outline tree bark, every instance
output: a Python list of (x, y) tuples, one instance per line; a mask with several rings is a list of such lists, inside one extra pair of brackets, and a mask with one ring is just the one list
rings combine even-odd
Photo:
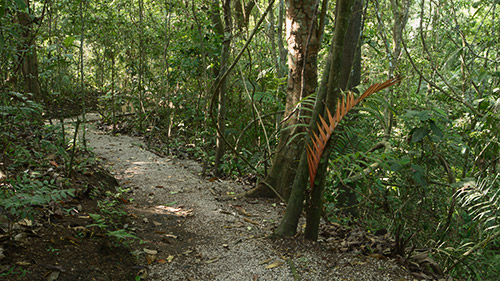
[[(328, 78), (328, 82), (326, 92), (326, 106), (331, 112), (335, 111), (336, 104), (341, 94), (341, 75), (343, 68), (348, 68), (348, 73), (351, 73), (352, 63), (343, 65), (346, 59), (346, 51), (344, 43), (349, 33), (349, 22), (352, 15), (352, 7), (357, 0), (337, 0), (336, 31), (332, 43), (333, 47), (332, 60), (329, 71)], [(310, 192), (310, 198), (306, 207), (306, 224), (305, 235), (306, 239), (316, 241), (318, 237), (320, 220), (322, 209), (322, 196), (324, 188), (328, 164), (333, 142), (330, 140), (324, 153), (317, 172), (316, 181)], [(326, 117), (323, 108), (323, 117)]]
[[(25, 84), (24, 87), (25, 91), (33, 95), (34, 100), (41, 101), (42, 97), (41, 89), (38, 78), (39, 78), (38, 63), (36, 46), (35, 41), (35, 36), (33, 33), (33, 19), (31, 19), (30, 15), (25, 12), (18, 12), (17, 16), (19, 23), (22, 28), (22, 41), (19, 52), (19, 56), (21, 59), (21, 68)], [(29, 10), (30, 4), (29, 0), (24, 0)]]
[[(297, 137), (289, 143), (290, 138), (300, 130), (295, 125), (303, 122), (299, 116), (309, 115), (296, 109), (298, 102), (305, 97), (315, 92), (317, 85), (317, 58), (324, 25), (317, 23), (317, 0), (311, 0), (298, 1), (292, 0), (286, 0), (286, 35), (288, 46), (288, 68), (287, 95), (285, 109), (285, 120), (282, 125), (286, 129), (282, 130), (270, 172), (255, 189), (248, 193), (248, 196), (275, 196), (275, 190), (285, 201), (289, 198), (294, 177), (296, 173), (303, 138)], [(320, 17), (320, 23), (324, 18)]]
[[(222, 173), (221, 166), (222, 161), (225, 151), (223, 136), (225, 132), (225, 116), (226, 110), (225, 106), (226, 100), (227, 84), (228, 76), (222, 78), (222, 79), (218, 93), (218, 105), (217, 126), (220, 128), (217, 131), (216, 150), (215, 161), (215, 176), (220, 177)], [(230, 48), (232, 37), (232, 24), (230, 0), (224, 0), (223, 4), (224, 22), (224, 38), (222, 48), (220, 66), (220, 74), (226, 73), (230, 54)]]
[[(361, 45), (358, 43), (361, 36), (362, 24), (362, 16), (363, 0), (357, 0), (353, 7), (352, 15), (350, 18), (346, 36), (343, 45), (344, 50), (342, 58), (342, 66), (340, 80), (340, 88), (343, 90), (352, 90), (359, 85), (361, 74)], [(357, 202), (356, 194), (353, 190), (355, 185), (352, 182), (347, 184), (342, 184), (338, 187), (340, 191), (337, 202), (339, 206), (344, 207), (354, 206)], [(357, 216), (356, 211), (352, 208), (348, 208), (349, 215)]]
[(236, 24), (237, 28), (240, 30), (246, 29), (248, 26), (250, 14), (255, 5), (255, 0), (249, 0), (245, 5), (245, 1), (244, 0), (243, 5), (240, 0), (236, 0), (234, 3), (235, 14)]
[[(341, 63), (343, 50), (343, 44), (351, 12), (351, 7), (356, 0), (337, 0), (337, 9), (336, 26), (330, 49), (326, 67), (318, 94), (312, 118), (309, 125), (312, 129), (319, 121), (319, 115), (325, 116), (325, 105), (332, 113), (340, 91), (340, 71), (342, 67)], [(304, 146), (301, 151), (301, 157), (298, 165), (293, 183), (291, 194), (284, 216), (280, 224), (276, 230), (274, 235), (285, 236), (290, 236), (295, 234), (297, 230), (298, 221), (302, 212), (308, 177), (307, 154)], [(317, 231), (319, 223), (319, 215), (321, 212), (321, 197), (325, 176), (326, 165), (324, 164), (319, 166), (315, 187), (311, 192), (308, 202), (308, 212), (307, 221), (306, 238), (314, 240), (317, 238)], [(324, 159), (329, 156), (329, 149), (326, 150)]]

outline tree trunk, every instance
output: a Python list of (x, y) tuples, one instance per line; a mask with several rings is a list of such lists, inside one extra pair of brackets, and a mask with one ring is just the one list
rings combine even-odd
[(234, 3), (235, 14), (236, 24), (237, 27), (240, 31), (247, 28), (248, 26), (250, 13), (255, 5), (255, 0), (250, 0), (245, 2), (248, 2), (242, 4), (240, 0), (236, 0)]
[[(317, 11), (317, 0), (309, 0), (299, 1), (287, 0), (286, 34), (288, 46), (288, 66), (287, 95), (283, 126), (279, 141), (270, 172), (266, 177), (248, 196), (274, 196), (276, 191), (285, 200), (289, 199), (292, 184), (296, 171), (301, 150), (302, 138), (298, 137), (289, 143), (290, 138), (299, 131), (296, 125), (302, 122), (299, 116), (309, 115), (307, 113), (296, 110), (296, 106), (301, 99), (315, 92), (317, 85), (317, 59), (323, 28), (323, 24), (318, 24), (316, 15)], [(319, 20), (323, 22), (323, 16)]]
[[(17, 17), (22, 30), (21, 34), (22, 36), (22, 43), (19, 52), (19, 56), (21, 59), (21, 68), (24, 80), (25, 86), (24, 88), (26, 92), (33, 94), (33, 98), (38, 101), (42, 101), (42, 96), (41, 89), (38, 78), (39, 78), (38, 63), (36, 46), (35, 41), (35, 36), (32, 28), (34, 19), (31, 19), (30, 15), (25, 12), (18, 12)], [(29, 9), (30, 4), (28, 0), (24, 0)]]
[[(340, 81), (340, 88), (343, 90), (352, 90), (359, 85), (360, 81), (361, 61), (361, 46), (359, 43), (362, 27), (362, 11), (363, 5), (362, 0), (357, 0), (354, 5), (352, 15), (349, 21), (346, 37), (343, 43), (344, 52), (342, 58), (342, 65)], [(355, 185), (352, 182), (347, 184), (342, 184), (338, 187), (340, 191), (337, 202), (340, 207), (349, 207), (354, 206), (357, 202), (356, 194), (353, 190)], [(352, 208), (348, 208), (349, 215), (357, 216), (356, 210)]]
[[(348, 64), (349, 55), (345, 53), (347, 51), (344, 42), (349, 39), (349, 24), (353, 12), (352, 7), (357, 0), (337, 0), (336, 30), (332, 43), (333, 47), (332, 63), (329, 70), (326, 99), (326, 106), (331, 112), (335, 111), (336, 104), (342, 90), (341, 85), (341, 72), (350, 73), (352, 66), (352, 60)], [(310, 240), (316, 241), (318, 237), (319, 226), (322, 210), (322, 196), (324, 188), (326, 176), (326, 172), (333, 142), (329, 141), (319, 166), (314, 186), (310, 192), (310, 199), (307, 206), (305, 237)], [(323, 111), (323, 117), (326, 117)], [(359, 31), (356, 35), (359, 36)]]
[(285, 9), (284, 4), (284, 0), (280, 0), (279, 5), (279, 10), (278, 29), (277, 27), (278, 32), (277, 37), (278, 35), (278, 40), (277, 40), (279, 52), (279, 64), (280, 68), (278, 70), (278, 74), (280, 79), (286, 75), (286, 60), (287, 52), (285, 46), (284, 48), (283, 39), (283, 22)]
[(83, 8), (83, 4), (84, 0), (81, 0), (80, 5), (80, 14), (81, 28), (80, 33), (81, 31), (80, 38), (80, 50), (79, 48), (80, 54), (80, 93), (82, 100), (82, 116), (83, 120), (82, 141), (83, 145), (85, 149), (87, 149), (86, 134), (86, 99), (84, 91), (84, 58), (83, 54), (84, 38), (84, 25)]
[[(318, 94), (312, 118), (309, 124), (310, 128), (314, 128), (319, 120), (319, 115), (324, 116), (325, 106), (332, 112), (340, 92), (340, 74), (343, 49), (343, 44), (346, 33), (352, 6), (355, 0), (337, 0), (337, 12), (335, 32), (332, 41), (326, 67)], [(308, 171), (306, 150), (304, 146), (301, 151), (301, 158), (294, 178), (291, 195), (283, 218), (280, 224), (276, 230), (274, 235), (285, 236), (290, 236), (295, 234), (297, 229), (298, 221), (302, 212), (304, 198), (307, 184)], [(317, 236), (319, 221), (319, 216), (321, 213), (321, 196), (324, 183), (326, 166), (325, 160), (318, 170), (315, 187), (311, 192), (307, 207), (308, 211), (307, 221), (306, 238), (316, 240)], [(329, 148), (324, 154), (326, 160), (329, 155)]]
[[(222, 79), (218, 94), (218, 106), (217, 125), (219, 129), (217, 131), (216, 152), (215, 159), (215, 176), (219, 177), (222, 173), (221, 164), (225, 151), (223, 136), (225, 132), (225, 116), (226, 110), (225, 106), (226, 100), (227, 84), (228, 76), (222, 77)], [(232, 24), (230, 0), (224, 0), (223, 4), (224, 22), (224, 40), (222, 45), (221, 60), (220, 64), (221, 68), (220, 75), (223, 75), (227, 71), (230, 52), (230, 48), (232, 36)]]
[[(145, 51), (144, 53), (143, 37), (142, 35), (144, 31), (143, 22), (143, 17), (144, 11), (143, 4), (143, 0), (139, 0), (139, 33), (140, 31), (139, 38), (139, 80), (138, 78), (139, 101), (141, 113), (145, 114), (144, 97), (144, 87), (143, 83), (144, 69), (144, 57)], [(142, 130), (142, 121), (140, 121), (140, 126)]]

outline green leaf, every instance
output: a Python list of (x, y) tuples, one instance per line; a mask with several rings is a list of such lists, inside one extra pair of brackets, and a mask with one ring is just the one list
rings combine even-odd
[(67, 36), (63, 42), (64, 46), (67, 48), (71, 47), (74, 41), (75, 41), (75, 37), (71, 36), (68, 36), (68, 38)]
[(405, 116), (406, 118), (410, 119), (414, 117), (416, 117), (420, 115), (420, 111), (408, 110), (407, 109)]
[(429, 111), (425, 110), (426, 111), (421, 111), (419, 115), (419, 119), (422, 121), (426, 121), (429, 120), (430, 116)]
[(424, 137), (428, 135), (430, 130), (426, 127), (419, 127), (414, 130), (412, 136), (412, 142), (417, 142), (421, 141)]
[(431, 120), (430, 123), (430, 127), (433, 133), (438, 139), (438, 140), (442, 140), (443, 138), (443, 134), (441, 129), (437, 126), (433, 120)]
[(405, 165), (411, 164), (410, 163), (410, 158), (408, 156), (404, 156), (399, 162), (399, 164), (404, 166)]
[(413, 178), (420, 186), (425, 187), (427, 186), (427, 182), (425, 178), (425, 172), (423, 168), (420, 165), (416, 164), (412, 164), (411, 166), (413, 173)]
[(28, 8), (28, 7), (25, 1), (23, 0), (14, 0), (17, 5), (19, 9), (24, 10)]
[(5, 12), (5, 0), (0, 0), (0, 18), (4, 16)]
[(393, 161), (389, 168), (390, 170), (396, 172), (398, 171), (403, 167), (400, 165), (401, 164), (395, 161)]

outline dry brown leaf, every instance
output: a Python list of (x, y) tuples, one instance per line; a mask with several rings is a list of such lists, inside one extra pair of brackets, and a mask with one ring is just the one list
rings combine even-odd
[(386, 257), (380, 254), (374, 253), (373, 253), (368, 256), (381, 260), (386, 259)]
[(255, 225), (259, 225), (259, 223), (250, 219), (246, 218), (242, 218), (245, 219), (243, 220), (247, 222)]
[(271, 269), (277, 267), (278, 267), (284, 264), (284, 262), (282, 261), (278, 261), (280, 260), (276, 261), (271, 264), (270, 264), (265, 267), (267, 269)]
[(143, 248), (143, 251), (147, 254), (151, 255), (155, 255), (159, 252), (158, 251), (145, 248)]
[(148, 264), (151, 264), (155, 262), (157, 258), (157, 256), (155, 255), (148, 255), (150, 254), (146, 255), (146, 259)]

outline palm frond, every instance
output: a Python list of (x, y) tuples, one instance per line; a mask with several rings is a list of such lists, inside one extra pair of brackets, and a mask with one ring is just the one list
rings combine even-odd
[(399, 77), (389, 79), (382, 83), (377, 83), (370, 86), (363, 94), (356, 98), (354, 98), (354, 93), (348, 91), (347, 95), (337, 102), (337, 107), (334, 115), (333, 116), (327, 107), (326, 109), (328, 122), (320, 115), (320, 123), (317, 124), (318, 128), (318, 133), (312, 131), (312, 148), (309, 144), (307, 147), (307, 158), (309, 170), (310, 182), (310, 186), (313, 187), (315, 178), (320, 161), (320, 159), (333, 132), (339, 123), (351, 109), (364, 99), (374, 93), (382, 90), (400, 81)]
[(485, 231), (489, 231), (500, 227), (500, 190), (498, 187), (498, 182), (499, 176), (498, 173), (495, 177), (487, 178), (476, 181), (470, 181), (463, 184), (463, 187), (458, 190), (455, 194), (457, 201), (473, 218), (473, 220), (479, 223), (484, 227)]

